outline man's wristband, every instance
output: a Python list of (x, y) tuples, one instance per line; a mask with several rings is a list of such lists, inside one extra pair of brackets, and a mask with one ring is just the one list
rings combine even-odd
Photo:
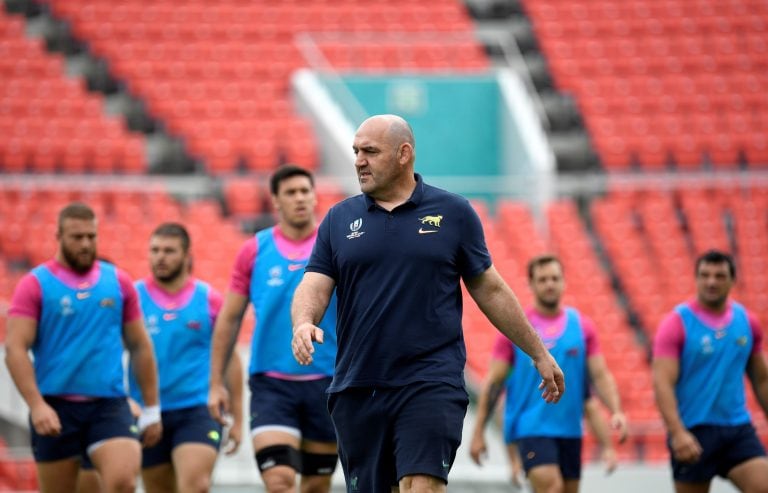
[(138, 419), (138, 423), (139, 433), (143, 433), (146, 428), (161, 421), (161, 410), (159, 405), (154, 405), (143, 408), (140, 415)]

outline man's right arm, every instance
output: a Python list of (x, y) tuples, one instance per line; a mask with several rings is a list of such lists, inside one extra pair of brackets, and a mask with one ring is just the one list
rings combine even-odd
[(293, 331), (292, 349), (295, 358), (300, 364), (305, 365), (311, 364), (314, 350), (314, 342), (323, 343), (323, 332), (317, 325), (323, 317), (330, 301), (335, 285), (333, 278), (316, 272), (305, 272), (301, 282), (295, 291), (291, 308)]
[(476, 412), (476, 420), (470, 448), (470, 454), (473, 460), (476, 464), (481, 465), (482, 459), (486, 452), (486, 447), (484, 435), (485, 428), (492, 415), (501, 394), (504, 388), (504, 384), (510, 369), (510, 364), (506, 361), (495, 358), (491, 360), (487, 376), (478, 397), (478, 402)]
[(37, 385), (34, 368), (28, 353), (36, 337), (38, 323), (36, 319), (20, 316), (9, 316), (5, 346), (6, 353), (5, 361), (10, 374), (18, 390), (30, 409), (30, 416), (36, 432), (42, 435), (58, 435), (61, 430), (61, 425), (56, 413), (44, 400)]
[(249, 300), (247, 296), (235, 292), (229, 291), (226, 295), (223, 305), (216, 319), (213, 335), (211, 354), (210, 383), (209, 394), (209, 411), (216, 420), (223, 422), (223, 413), (229, 411), (229, 394), (224, 383), (225, 379), (225, 370), (231, 358)]

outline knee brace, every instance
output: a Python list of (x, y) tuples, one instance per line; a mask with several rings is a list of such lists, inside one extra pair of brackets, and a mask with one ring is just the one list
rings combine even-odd
[(320, 454), (304, 452), (301, 453), (302, 463), (301, 475), (332, 475), (337, 465), (338, 458), (338, 454)]
[(276, 445), (266, 447), (255, 453), (255, 457), (259, 470), (263, 472), (276, 466), (283, 465), (288, 466), (299, 472), (301, 471), (302, 461), (301, 453), (296, 449), (288, 445)]

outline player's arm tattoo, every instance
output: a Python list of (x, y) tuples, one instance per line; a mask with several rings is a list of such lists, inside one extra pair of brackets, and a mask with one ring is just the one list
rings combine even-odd
[(487, 406), (484, 424), (487, 424), (493, 414), (497, 402), (503, 390), (504, 386), (503, 382), (494, 381), (490, 383), (488, 393), (488, 397)]

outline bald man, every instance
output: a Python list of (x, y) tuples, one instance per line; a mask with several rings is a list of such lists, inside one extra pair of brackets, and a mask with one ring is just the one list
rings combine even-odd
[(545, 402), (557, 402), (565, 389), (562, 371), (528, 322), (515, 295), (492, 266), (480, 220), (466, 199), (428, 185), (414, 172), (415, 140), (408, 122), (395, 115), (378, 115), (364, 121), (354, 136), (355, 167), (362, 193), (333, 206), (319, 227), (316, 245), (292, 302), (293, 352), (299, 364), (311, 364), (316, 344), (322, 344), (325, 336), (319, 325), (335, 287), (338, 301), (337, 343), (338, 351), (328, 405), (336, 431), (348, 492), (444, 492), (459, 443), (468, 402), (462, 374), (466, 359), (461, 323), (462, 309), (460, 279), (491, 322), (507, 337), (530, 356), (542, 379), (540, 387)]

